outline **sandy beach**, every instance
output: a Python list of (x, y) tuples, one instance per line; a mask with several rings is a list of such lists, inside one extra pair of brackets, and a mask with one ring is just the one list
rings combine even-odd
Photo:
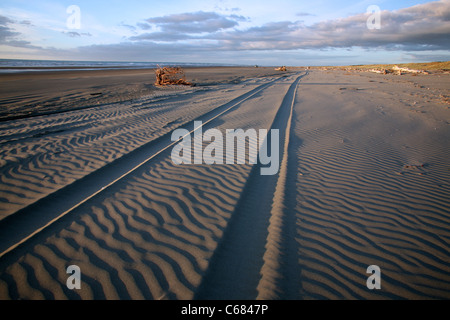
[[(285, 72), (266, 67), (214, 67), (208, 68), (186, 68), (186, 78), (196, 86), (155, 87), (154, 70), (112, 70), (17, 73), (0, 75), (0, 300), (38, 299), (170, 299), (450, 299), (450, 73), (436, 73), (413, 75), (378, 74), (354, 70), (333, 70), (290, 68)], [(194, 121), (203, 121), (202, 131), (216, 129), (225, 136), (228, 129), (279, 130), (279, 169), (274, 175), (261, 175), (261, 163), (175, 164), (171, 154), (176, 143), (170, 138), (176, 129), (185, 129), (194, 135)], [(81, 271), (81, 288), (73, 291), (67, 287), (67, 266), (77, 265)], [(369, 289), (367, 267), (377, 265), (381, 271), (381, 289)]]

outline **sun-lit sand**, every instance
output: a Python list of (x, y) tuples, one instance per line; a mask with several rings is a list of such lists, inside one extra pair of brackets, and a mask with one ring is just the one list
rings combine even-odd
[[(415, 75), (378, 74), (357, 70), (288, 68), (287, 73), (271, 68), (186, 68), (186, 79), (197, 86), (154, 87), (155, 76), (152, 70), (71, 71), (0, 75), (0, 299), (450, 299), (450, 74), (438, 72)], [(278, 129), (280, 133), (280, 161), (277, 175), (260, 175), (259, 164), (174, 164), (171, 158), (171, 133), (178, 128), (193, 129), (194, 120), (206, 122), (204, 129)], [(66, 285), (66, 268), (75, 264), (81, 269), (81, 290), (70, 290)], [(369, 290), (366, 285), (369, 265), (378, 265), (381, 271), (381, 289)]]

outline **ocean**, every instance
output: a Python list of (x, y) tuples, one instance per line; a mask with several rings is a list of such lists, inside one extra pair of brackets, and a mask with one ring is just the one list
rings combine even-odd
[(73, 61), (51, 60), (30, 60), (8, 59), (0, 59), (0, 73), (15, 73), (39, 71), (39, 72), (46, 71), (52, 71), (81, 70), (96, 70), (119, 69), (146, 69), (167, 66), (194, 67), (234, 66), (236, 66), (227, 64), (197, 63), (161, 62), (113, 62), (109, 61), (105, 62), (101, 61)]

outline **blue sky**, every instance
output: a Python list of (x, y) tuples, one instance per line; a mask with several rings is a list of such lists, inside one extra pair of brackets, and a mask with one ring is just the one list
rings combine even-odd
[[(0, 58), (33, 59), (183, 62), (199, 62), (237, 64), (283, 65), (343, 65), (347, 64), (450, 60), (450, 0), (430, 1), (399, 1), (371, 0), (367, 1), (295, 0), (228, 0), (206, 1), (200, 0), (168, 1), (117, 0), (101, 1), (73, 0), (64, 1), (0, 0)], [(379, 28), (369, 29), (366, 23), (371, 16), (367, 9), (375, 4), (379, 9)], [(73, 4), (79, 8), (79, 19), (74, 19), (73, 12), (66, 11)]]

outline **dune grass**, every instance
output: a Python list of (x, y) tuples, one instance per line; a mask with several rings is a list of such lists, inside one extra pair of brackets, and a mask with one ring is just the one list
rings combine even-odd
[(373, 68), (382, 69), (392, 69), (396, 65), (402, 68), (406, 68), (418, 70), (439, 71), (450, 71), (450, 61), (437, 61), (439, 62), (419, 63), (414, 63), (392, 64), (383, 64), (361, 65), (355, 65), (340, 67), (338, 68), (363, 69), (375, 69)]

